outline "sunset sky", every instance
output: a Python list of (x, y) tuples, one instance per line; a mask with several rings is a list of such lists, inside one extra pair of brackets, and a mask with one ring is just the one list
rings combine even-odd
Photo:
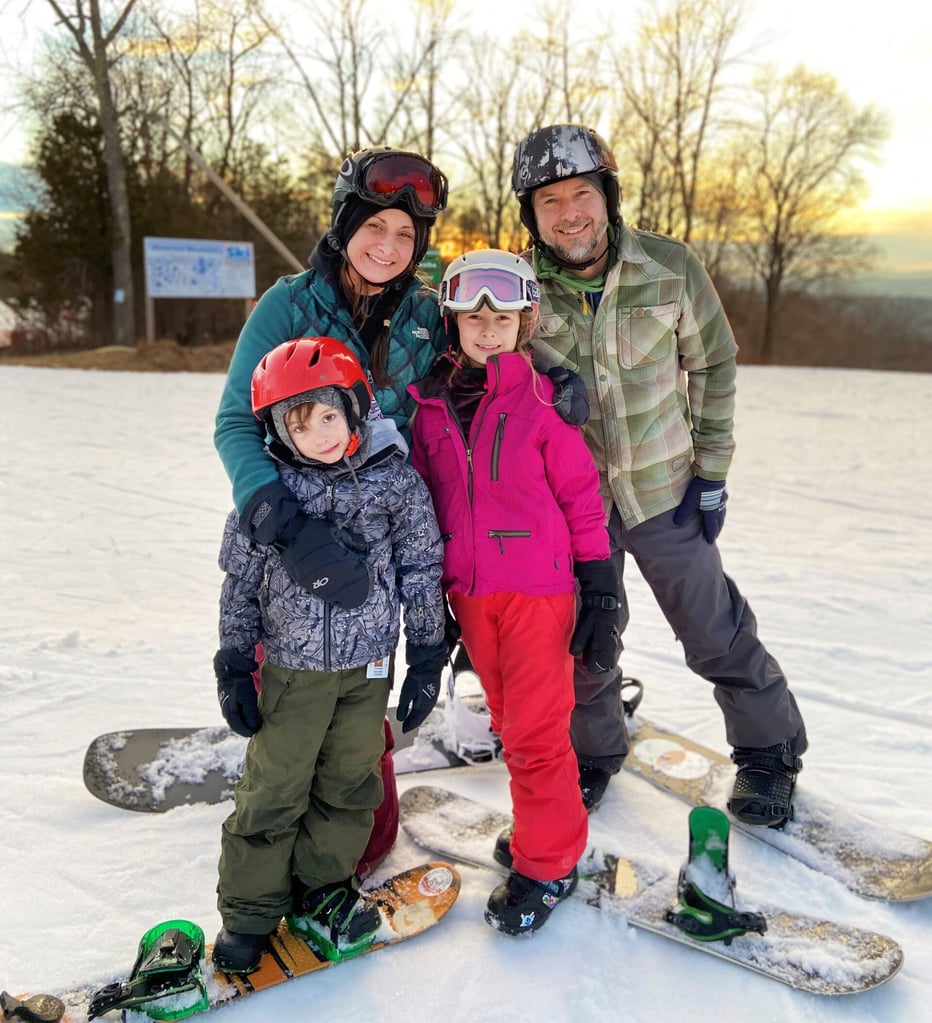
[[(865, 168), (871, 189), (857, 223), (863, 231), (908, 234), (925, 241), (926, 263), (932, 267), (932, 8), (909, 0), (891, 0), (875, 5), (841, 4), (834, 0), (784, 0), (780, 3), (746, 0), (743, 45), (755, 61), (768, 60), (787, 72), (798, 64), (833, 74), (855, 105), (873, 104), (887, 111), (891, 119), (891, 135), (876, 166)], [(52, 22), (47, 0), (0, 0), (0, 131), (2, 135), (1, 161), (18, 162), (25, 158), (25, 144), (11, 110), (16, 72), (31, 47)], [(541, 0), (509, 0), (503, 13), (502, 0), (471, 0), (459, 3), (461, 14), (473, 30), (481, 13), (493, 31), (500, 29), (503, 16), (514, 27), (526, 24), (541, 7)], [(578, 14), (594, 21), (611, 10), (616, 26), (642, 6), (622, 0), (584, 0), (577, 8)], [(405, 9), (401, 0), (393, 0), (392, 9), (394, 19)], [(922, 259), (922, 244), (913, 258)]]

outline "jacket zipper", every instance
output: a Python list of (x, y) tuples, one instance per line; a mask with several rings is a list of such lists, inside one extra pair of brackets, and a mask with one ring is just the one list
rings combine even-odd
[[(323, 601), (324, 608), (323, 635), (323, 659), (325, 671), (330, 671), (331, 643), (331, 603)], [(327, 480), (325, 491), (325, 508), (328, 521), (331, 521), (333, 503), (332, 499), (333, 493), (333, 483)]]
[(532, 535), (530, 530), (496, 530), (490, 529), (488, 533), (489, 538), (498, 539), (501, 555), (506, 553), (503, 541), (504, 538), (528, 538)]
[(499, 481), (499, 475), (500, 457), (504, 434), (505, 424), (507, 413), (503, 412), (499, 414), (499, 419), (493, 443), (491, 463), (491, 477), (492, 481)]

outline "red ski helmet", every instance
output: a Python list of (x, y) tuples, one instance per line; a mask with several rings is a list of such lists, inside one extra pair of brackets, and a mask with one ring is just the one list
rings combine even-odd
[(335, 387), (341, 389), (348, 403), (348, 412), (360, 422), (366, 420), (372, 399), (372, 392), (364, 370), (356, 357), (345, 345), (333, 338), (317, 336), (295, 339), (282, 343), (264, 356), (253, 373), (251, 391), (253, 412), (258, 419), (268, 423), (271, 408), (278, 403), (324, 387)]

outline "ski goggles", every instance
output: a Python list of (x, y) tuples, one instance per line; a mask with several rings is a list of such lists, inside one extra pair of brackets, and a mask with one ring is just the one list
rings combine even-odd
[(412, 211), (415, 215), (434, 217), (446, 208), (448, 184), (444, 175), (429, 161), (415, 154), (392, 152), (370, 154), (357, 170), (356, 190), (358, 195), (365, 200), (380, 206), (390, 206), (399, 196), (406, 195)]
[(441, 283), (440, 304), (442, 310), (452, 312), (472, 312), (485, 300), (494, 311), (530, 311), (540, 300), (540, 290), (536, 281), (528, 280), (515, 273), (500, 268), (475, 266), (466, 268)]

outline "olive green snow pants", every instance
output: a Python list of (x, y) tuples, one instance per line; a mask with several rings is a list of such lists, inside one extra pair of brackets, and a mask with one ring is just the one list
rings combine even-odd
[(226, 929), (243, 933), (268, 934), (292, 908), (293, 886), (312, 889), (351, 877), (370, 837), (374, 811), (384, 796), (379, 762), (385, 747), (383, 727), (391, 680), (366, 678), (366, 667), (332, 672), (287, 669), (265, 662), (262, 667), (262, 688), (258, 698), (263, 725), (248, 743), (243, 776), (235, 791), (235, 811), (223, 822), (219, 868), (218, 907)]

